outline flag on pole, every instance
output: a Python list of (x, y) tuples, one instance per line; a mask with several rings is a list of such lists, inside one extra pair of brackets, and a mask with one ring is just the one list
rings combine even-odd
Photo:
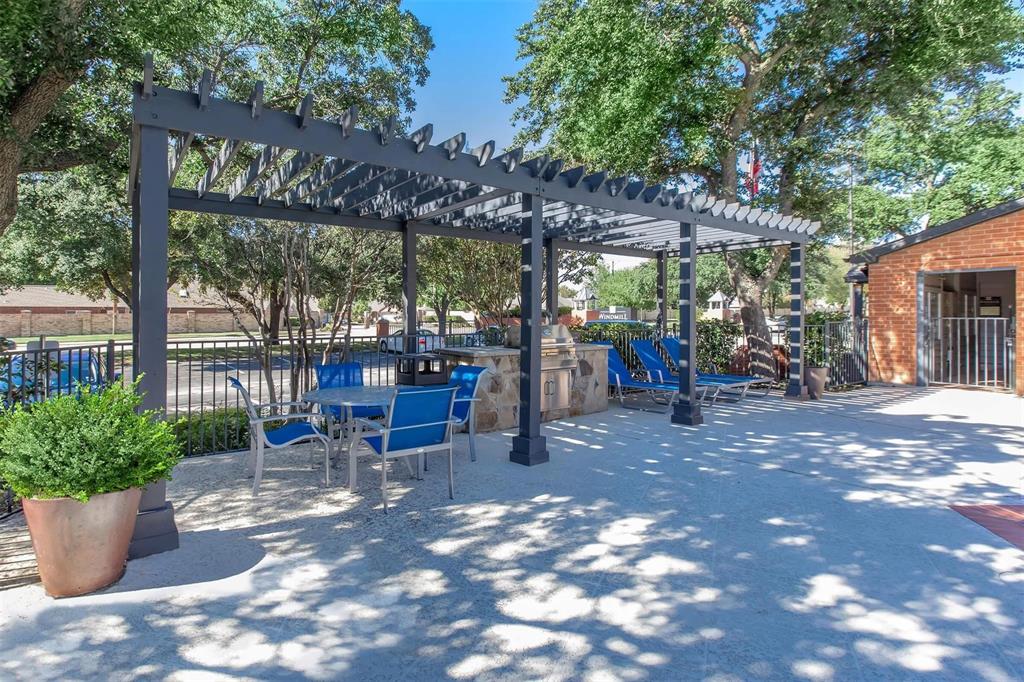
[(751, 198), (755, 197), (759, 190), (759, 184), (758, 179), (762, 169), (762, 165), (759, 156), (756, 140), (755, 141), (751, 157), (751, 163), (747, 183), (747, 187)]

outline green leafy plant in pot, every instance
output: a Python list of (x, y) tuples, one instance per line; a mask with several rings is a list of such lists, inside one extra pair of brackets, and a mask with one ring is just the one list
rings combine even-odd
[(122, 577), (143, 486), (168, 477), (179, 458), (180, 447), (168, 425), (151, 412), (137, 412), (141, 399), (136, 392), (137, 383), (128, 387), (118, 384), (97, 391), (84, 386), (76, 393), (60, 396), (28, 406), (18, 406), (0, 415), (0, 476), (21, 499), (44, 587), (50, 596), (61, 597), (89, 593), (114, 583)]

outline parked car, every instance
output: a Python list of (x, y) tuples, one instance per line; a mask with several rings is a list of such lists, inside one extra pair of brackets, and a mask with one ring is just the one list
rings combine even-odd
[(0, 350), (14, 350), (17, 344), (14, 340), (0, 335)]
[(464, 340), (464, 345), (470, 347), (479, 347), (500, 344), (504, 338), (504, 330), (500, 327), (496, 325), (488, 325), (490, 326), (465, 335)]
[[(431, 352), (445, 347), (443, 337), (432, 331), (420, 328), (416, 332), (416, 352)], [(405, 352), (403, 340), (404, 336), (404, 332), (397, 332), (380, 338), (380, 351), (383, 353), (401, 353)]]
[(102, 368), (97, 355), (87, 350), (72, 350), (56, 350), (41, 356), (37, 360), (35, 354), (17, 355), (9, 356), (0, 363), (0, 401), (9, 396), (18, 396), (34, 400), (42, 397), (44, 393), (66, 393), (74, 391), (77, 385), (88, 385), (96, 389), (105, 385)]

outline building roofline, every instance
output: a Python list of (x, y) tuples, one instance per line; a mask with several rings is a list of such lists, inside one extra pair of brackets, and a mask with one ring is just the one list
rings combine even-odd
[(875, 247), (855, 254), (849, 258), (848, 262), (855, 264), (877, 262), (879, 257), (947, 234), (976, 225), (982, 222), (1024, 209), (1024, 197), (1004, 202), (975, 212), (902, 238)]

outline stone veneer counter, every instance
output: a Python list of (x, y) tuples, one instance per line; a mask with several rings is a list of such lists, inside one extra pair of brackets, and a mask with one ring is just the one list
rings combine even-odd
[[(518, 425), (520, 352), (518, 348), (492, 347), (472, 347), (468, 348), (450, 348), (437, 351), (447, 359), (448, 365), (465, 364), (485, 367), (491, 370), (484, 378), (477, 396), (480, 400), (476, 406), (476, 428), (479, 433), (513, 428)], [(543, 411), (541, 421), (546, 421), (604, 411), (608, 409), (607, 345), (581, 343), (574, 345), (579, 365), (574, 375), (569, 409)]]

